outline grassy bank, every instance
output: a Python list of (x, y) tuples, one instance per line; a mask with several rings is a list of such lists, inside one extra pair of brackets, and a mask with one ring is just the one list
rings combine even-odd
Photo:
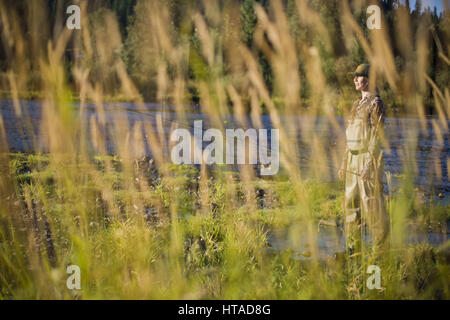
[[(340, 183), (321, 183), (307, 180), (299, 186), (303, 195), (300, 200), (291, 181), (282, 175), (276, 179), (256, 179), (248, 186), (241, 180), (239, 174), (217, 169), (213, 172), (202, 172), (190, 166), (171, 166), (157, 169), (150, 158), (133, 161), (129, 168), (119, 157), (94, 157), (85, 162), (65, 156), (10, 154), (9, 169), (14, 191), (11, 212), (1, 211), (1, 298), (107, 298), (170, 298), (264, 298), (306, 299), (315, 298), (448, 298), (448, 248), (435, 248), (425, 244), (415, 245), (397, 243), (381, 258), (374, 260), (370, 257), (356, 269), (349, 268), (349, 258), (332, 257), (324, 261), (317, 259), (316, 230), (320, 219), (340, 223), (343, 189)], [(399, 219), (401, 207), (410, 206), (404, 220), (394, 221), (393, 231), (401, 232), (396, 223), (414, 223), (426, 228), (433, 226), (437, 230), (448, 222), (448, 209), (430, 205), (416, 208), (414, 201), (407, 203), (400, 196), (390, 201), (392, 213)], [(297, 260), (292, 250), (271, 250), (267, 237), (269, 230), (290, 229), (290, 237), (298, 237), (295, 231), (299, 225), (312, 225), (310, 253), (303, 253), (307, 259)], [(369, 290), (363, 285), (367, 276), (364, 268), (375, 261), (382, 269), (382, 290)], [(66, 267), (73, 264), (81, 267), (81, 290), (69, 290), (66, 286)]]

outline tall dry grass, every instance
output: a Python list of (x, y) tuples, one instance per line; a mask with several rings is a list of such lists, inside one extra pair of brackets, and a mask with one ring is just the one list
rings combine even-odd
[[(401, 148), (405, 177), (404, 193), (389, 203), (392, 231), (392, 250), (376, 260), (370, 253), (359, 269), (353, 270), (336, 260), (320, 261), (315, 204), (321, 192), (311, 191), (310, 183), (330, 174), (330, 167), (339, 167), (345, 140), (338, 137), (334, 149), (314, 130), (304, 132), (299, 121), (284, 121), (291, 116), (328, 116), (335, 132), (343, 132), (334, 107), (339, 94), (323, 73), (321, 49), (332, 53), (331, 32), (307, 1), (295, 0), (299, 28), (322, 40), (322, 49), (302, 35), (294, 35), (282, 1), (272, 0), (267, 9), (255, 3), (256, 26), (253, 42), (249, 47), (241, 37), (240, 2), (205, 1), (187, 7), (180, 32), (172, 26), (172, 9), (166, 1), (138, 1), (133, 31), (139, 37), (124, 43), (115, 14), (107, 9), (89, 13), (86, 1), (80, 1), (82, 28), (73, 31), (61, 26), (61, 14), (53, 26), (48, 23), (49, 12), (43, 2), (33, 1), (25, 7), (27, 22), (21, 21), (16, 7), (0, 2), (1, 33), (7, 68), (2, 74), (2, 87), (9, 92), (20, 133), (29, 139), (34, 155), (20, 156), (9, 154), (4, 121), (0, 118), (1, 177), (0, 182), (0, 297), (41, 299), (100, 298), (288, 298), (448, 298), (448, 264), (436, 258), (435, 250), (427, 246), (408, 247), (404, 240), (409, 217), (415, 201), (408, 193), (418, 169), (415, 165), (418, 130), (407, 130), (411, 144)], [(107, 108), (113, 95), (130, 102), (144, 115), (148, 109), (136, 82), (155, 83), (157, 102), (163, 108), (173, 106), (177, 115), (174, 125), (186, 121), (193, 89), (198, 93), (201, 112), (211, 119), (213, 127), (225, 130), (227, 115), (234, 115), (237, 127), (262, 126), (261, 115), (267, 112), (274, 127), (280, 130), (280, 174), (270, 179), (258, 178), (250, 166), (240, 166), (238, 173), (223, 167), (209, 168), (170, 165), (170, 139), (163, 129), (163, 120), (129, 122)], [(395, 95), (402, 97), (406, 108), (418, 117), (426, 129), (426, 119), (423, 98), (427, 90), (432, 90), (438, 119), (432, 120), (437, 142), (443, 146), (448, 131), (449, 89), (437, 86), (427, 74), (429, 30), (425, 20), (415, 33), (404, 10), (397, 10), (396, 27), (404, 36), (391, 40), (385, 29), (371, 31), (369, 39), (355, 20), (355, 13), (366, 8), (365, 1), (341, 1), (340, 6), (340, 24), (348, 47), (354, 41), (360, 42), (371, 68), (371, 77), (387, 82)], [(306, 231), (310, 248), (307, 261), (292, 259), (292, 252), (267, 250), (267, 227), (284, 223), (294, 243)], [(31, 117), (20, 94), (28, 89), (31, 76), (38, 78), (42, 114), (39, 124)], [(383, 291), (371, 291), (364, 288), (365, 266), (376, 262), (383, 267)], [(132, 42), (137, 67), (142, 69), (141, 78), (132, 79), (121, 52)], [(81, 290), (68, 290), (66, 286), (66, 267), (72, 263), (81, 267)], [(257, 188), (276, 193), (278, 201), (272, 210), (260, 210)], [(396, 69), (391, 41), (400, 41), (408, 67), (403, 70)], [(298, 133), (310, 151), (311, 162), (308, 171), (298, 165), (301, 155)], [(267, 59), (273, 71), (273, 88), (268, 88), (261, 69), (259, 54)], [(448, 63), (449, 42), (441, 40), (439, 56)], [(304, 85), (311, 87), (309, 100), (302, 99), (300, 93)], [(30, 172), (23, 176), (19, 169), (25, 163)], [(383, 138), (383, 148), (390, 153), (390, 142)], [(107, 137), (111, 137), (115, 156), (109, 150)], [(67, 52), (75, 57), (67, 68)], [(436, 165), (435, 175), (442, 175), (442, 168)], [(148, 148), (153, 160), (144, 157)], [(193, 31), (198, 47), (191, 42)], [(95, 106), (95, 113), (89, 112), (90, 105)], [(282, 197), (289, 197), (285, 206)], [(302, 61), (304, 70), (297, 68)]]

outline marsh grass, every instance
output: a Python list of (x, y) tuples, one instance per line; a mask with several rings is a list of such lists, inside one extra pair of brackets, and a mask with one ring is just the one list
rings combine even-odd
[[(129, 39), (123, 40), (115, 14), (107, 9), (88, 12), (87, 2), (81, 1), (82, 28), (79, 32), (62, 28), (52, 36), (45, 6), (34, 5), (26, 10), (31, 16), (30, 25), (22, 25), (16, 7), (1, 3), (2, 35), (8, 54), (7, 71), (2, 74), (2, 85), (10, 95), (21, 133), (32, 138), (32, 154), (9, 153), (4, 122), (0, 117), (0, 298), (5, 299), (381, 299), (449, 299), (448, 242), (439, 248), (405, 243), (409, 223), (447, 233), (448, 208), (417, 202), (413, 195), (413, 180), (418, 168), (405, 167), (402, 191), (390, 196), (388, 205), (391, 222), (391, 251), (380, 254), (367, 249), (359, 263), (352, 264), (352, 258), (338, 255), (325, 260), (319, 259), (317, 223), (322, 219), (332, 221), (339, 227), (342, 215), (343, 183), (322, 181), (318, 178), (329, 173), (329, 159), (338, 167), (342, 142), (330, 151), (330, 141), (324, 141), (314, 132), (304, 133), (313, 161), (307, 173), (299, 165), (299, 146), (295, 135), (302, 129), (296, 122), (282, 123), (282, 115), (327, 115), (336, 130), (340, 129), (335, 112), (347, 113), (349, 105), (340, 99), (341, 110), (333, 109), (338, 93), (324, 78), (321, 64), (324, 52), (331, 55), (330, 32), (307, 1), (291, 1), (300, 29), (319, 36), (323, 42), (319, 44), (293, 32), (282, 1), (273, 0), (267, 9), (254, 3), (254, 40), (241, 39), (240, 7), (232, 2), (200, 1), (198, 6), (186, 5), (185, 17), (177, 30), (171, 22), (173, 9), (165, 1), (138, 1)], [(118, 96), (134, 104), (138, 111), (145, 112), (144, 93), (137, 90), (143, 85), (156, 93), (158, 104), (173, 106), (182, 121), (194, 95), (204, 115), (209, 116), (214, 127), (224, 130), (224, 117), (231, 113), (242, 127), (248, 126), (248, 113), (254, 127), (263, 127), (259, 116), (267, 112), (275, 128), (280, 128), (280, 174), (269, 178), (258, 177), (251, 166), (242, 166), (235, 170), (222, 166), (212, 168), (172, 165), (167, 151), (170, 146), (159, 121), (124, 123), (118, 118), (107, 120), (105, 108), (109, 96)], [(377, 78), (386, 81), (425, 125), (424, 90), (431, 87), (440, 122), (433, 121), (438, 143), (444, 144), (444, 135), (448, 132), (449, 88), (438, 88), (426, 74), (426, 20), (416, 35), (402, 39), (416, 51), (414, 57), (406, 56), (414, 67), (400, 71), (413, 82), (403, 86), (384, 30), (374, 31), (367, 40), (351, 12), (363, 7), (364, 2), (354, 2), (352, 8), (345, 0), (340, 6), (341, 26), (348, 36), (348, 42), (360, 42)], [(268, 240), (268, 231), (287, 228), (292, 242), (299, 238), (300, 224), (306, 231), (309, 247), (301, 260), (293, 250), (273, 250)], [(39, 79), (42, 115), (39, 123), (32, 123), (21, 98), (30, 76), (29, 67)], [(366, 265), (378, 264), (382, 271), (382, 290), (369, 290), (365, 287)], [(66, 288), (66, 267), (73, 264), (81, 267), (81, 291)], [(405, 163), (414, 164), (417, 133), (410, 130), (412, 144), (402, 148)], [(273, 78), (270, 87), (260, 66), (261, 56), (271, 66)], [(130, 78), (127, 59), (132, 59), (141, 74)], [(66, 53), (69, 49), (82, 55), (67, 66)], [(87, 102), (95, 105), (96, 113), (85, 120)], [(113, 135), (114, 155), (107, 151), (107, 135)], [(306, 82), (311, 91), (306, 101), (299, 95)], [(33, 26), (42, 25), (42, 33), (26, 33)], [(440, 53), (446, 62), (448, 49), (444, 47)], [(79, 108), (72, 108), (73, 96), (79, 101)], [(145, 157), (146, 146), (151, 150), (152, 158)], [(39, 140), (35, 134), (33, 126), (39, 127)], [(299, 71), (299, 59), (306, 66)], [(438, 175), (441, 168), (432, 168)]]

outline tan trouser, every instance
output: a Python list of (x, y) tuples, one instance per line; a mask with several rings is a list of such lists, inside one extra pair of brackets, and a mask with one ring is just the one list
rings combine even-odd
[(387, 234), (388, 228), (388, 217), (385, 208), (381, 180), (381, 175), (383, 171), (383, 162), (378, 169), (373, 168), (370, 177), (367, 181), (363, 181), (360, 176), (364, 165), (371, 155), (367, 152), (354, 155), (349, 152), (347, 156), (347, 162), (345, 184), (345, 223), (347, 247), (351, 253), (361, 252), (361, 236), (363, 227), (367, 226), (372, 236), (374, 245), (379, 246), (383, 244)]

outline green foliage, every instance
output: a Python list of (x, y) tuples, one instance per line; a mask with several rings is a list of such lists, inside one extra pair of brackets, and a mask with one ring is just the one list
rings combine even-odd
[(253, 36), (256, 26), (257, 22), (257, 18), (254, 9), (255, 0), (244, 0), (241, 5), (242, 27), (242, 31), (243, 35), (242, 35), (244, 43), (248, 46), (251, 47), (253, 40)]

